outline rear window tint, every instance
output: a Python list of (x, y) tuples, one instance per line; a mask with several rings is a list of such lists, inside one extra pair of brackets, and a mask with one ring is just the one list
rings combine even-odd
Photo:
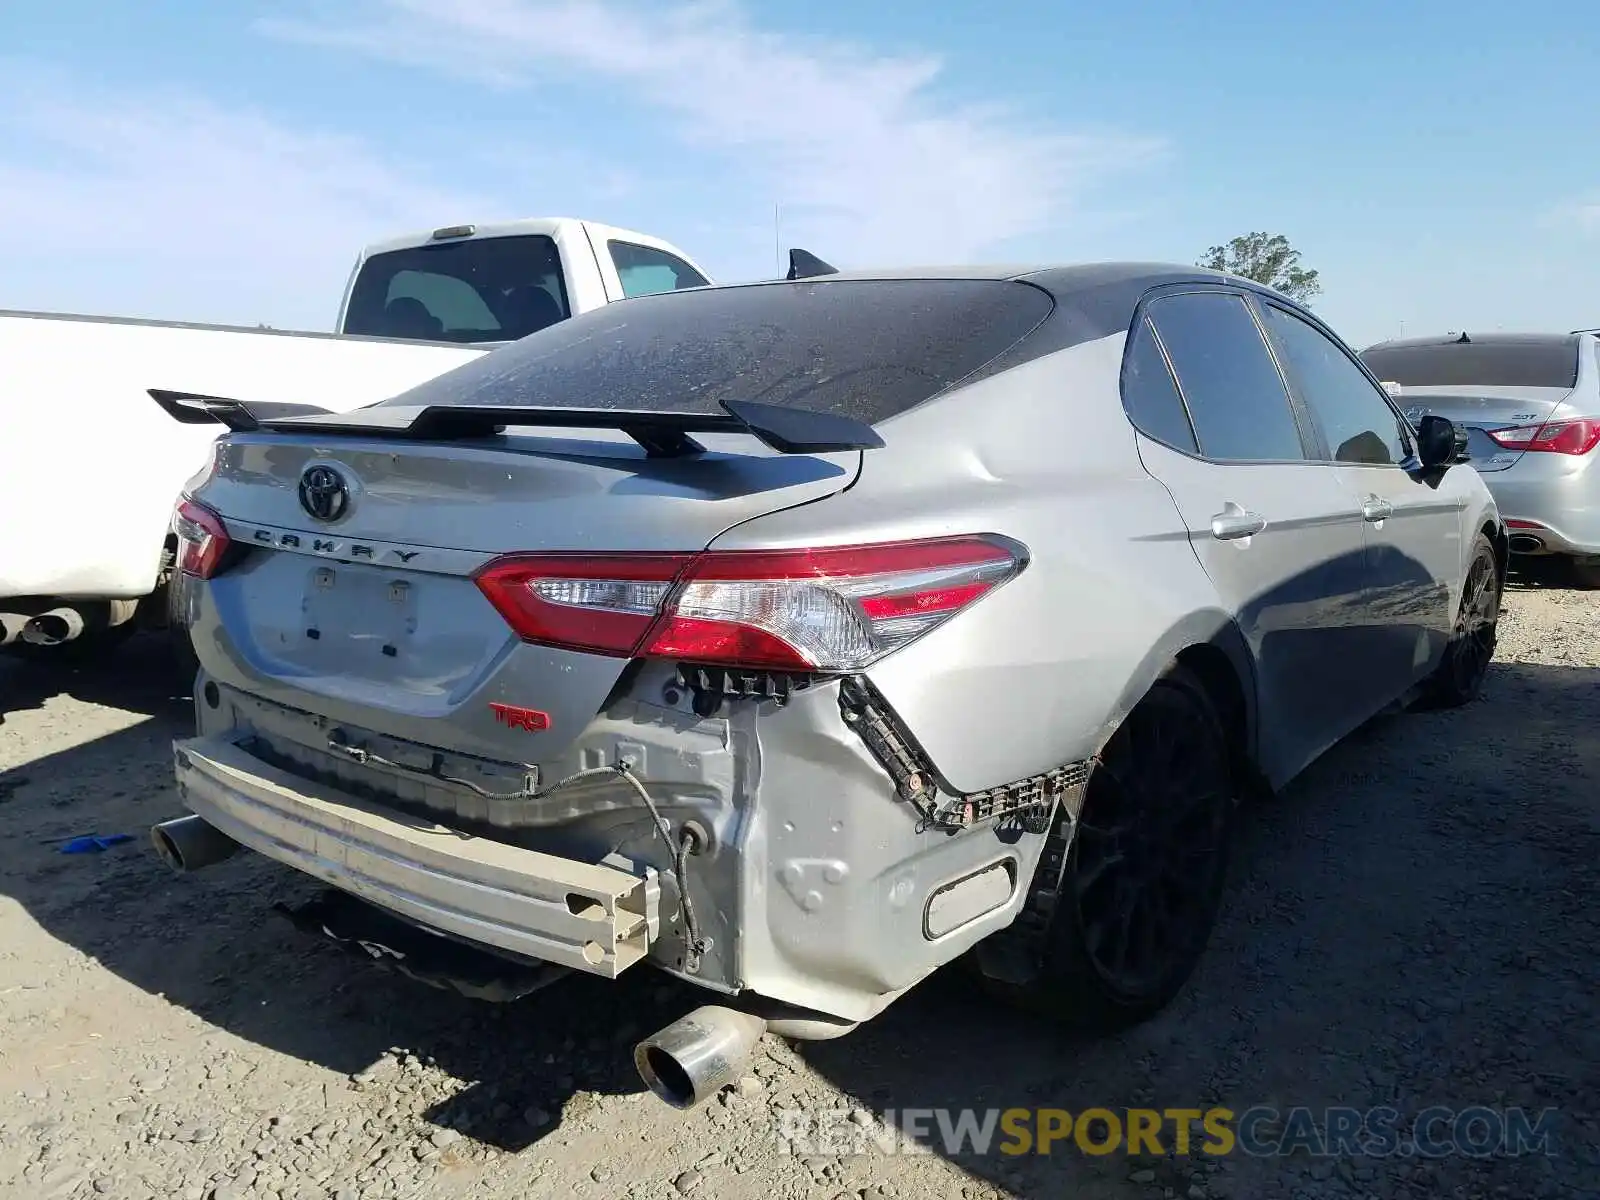
[(1369, 348), (1359, 356), (1380, 380), (1408, 386), (1461, 386), (1571, 388), (1577, 384), (1579, 338), (1508, 341), (1486, 340), (1466, 343), (1446, 342), (1431, 344)]
[(390, 405), (475, 405), (585, 408), (716, 414), (723, 399), (745, 400), (839, 414), (874, 423), (905, 411), (969, 375), (1032, 331), (1052, 310), (1049, 295), (1031, 285), (1003, 280), (895, 279), (790, 282), (682, 291), (627, 300), (563, 321), (383, 402)]
[(550, 236), (520, 235), (426, 245), (372, 255), (363, 262), (351, 291), (343, 329), (344, 333), (405, 339), (474, 343), (512, 341), (566, 319), (569, 313), (559, 251)]

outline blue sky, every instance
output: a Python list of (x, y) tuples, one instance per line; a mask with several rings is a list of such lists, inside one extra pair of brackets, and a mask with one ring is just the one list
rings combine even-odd
[(1191, 261), (1209, 245), (1255, 229), (1285, 233), (1324, 278), (1318, 310), (1357, 346), (1404, 331), (1600, 326), (1600, 158), (1592, 130), (1600, 102), (1600, 32), (1578, 4), (1442, 2), (1327, 4), (926, 0), (857, 6), (778, 0), (648, 5), (619, 0), (229, 0), (51, 0), (0, 14), (0, 306), (329, 328), (356, 248), (381, 236), (450, 223), (547, 214), (586, 216), (659, 234), (683, 246), (721, 280), (772, 275), (775, 202), (784, 204), (783, 238), (841, 265), (1136, 258)]

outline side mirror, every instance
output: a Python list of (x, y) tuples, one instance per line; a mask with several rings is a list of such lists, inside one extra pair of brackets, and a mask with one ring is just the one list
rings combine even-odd
[(1468, 431), (1463, 427), (1459, 427), (1447, 418), (1434, 414), (1429, 414), (1421, 419), (1417, 430), (1418, 456), (1424, 469), (1433, 469), (1468, 461)]

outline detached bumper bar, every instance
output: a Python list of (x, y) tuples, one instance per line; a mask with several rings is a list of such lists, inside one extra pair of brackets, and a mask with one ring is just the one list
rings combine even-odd
[(272, 767), (224, 738), (194, 738), (174, 742), (176, 776), (185, 807), (240, 844), (378, 906), (436, 930), (520, 955), (611, 979), (644, 957), (658, 925), (659, 886), (655, 878), (515, 847), (374, 806)]

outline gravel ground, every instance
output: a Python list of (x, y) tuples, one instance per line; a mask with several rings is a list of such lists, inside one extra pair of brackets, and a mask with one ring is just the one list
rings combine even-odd
[[(388, 974), (294, 930), (271, 907), (308, 898), (314, 888), (276, 865), (244, 855), (188, 880), (165, 873), (142, 840), (150, 822), (177, 813), (166, 746), (188, 721), (187, 704), (163, 691), (160, 648), (130, 644), (109, 666), (71, 671), (0, 662), (0, 1195), (204, 1200), (566, 1195), (581, 1198), (995, 1197), (1543, 1197), (1600, 1196), (1600, 970), (1595, 963), (1600, 845), (1600, 597), (1524, 582), (1509, 592), (1499, 654), (1482, 701), (1460, 712), (1382, 718), (1333, 750), (1281, 798), (1247, 815), (1226, 914), (1197, 979), (1162, 1018), (1118, 1038), (1086, 1042), (983, 1001), (956, 976), (932, 979), (874, 1023), (838, 1042), (791, 1047), (771, 1039), (741, 1087), (683, 1118), (642, 1092), (627, 1061), (630, 1041), (693, 1006), (692, 992), (643, 974), (610, 986), (578, 978), (511, 1006), (474, 1002)], [(919, 1107), (1205, 1107), (1389, 1105), (1406, 1118), (1430, 1106), (1557, 1109), (1553, 1155), (1323, 1158), (1087, 1155), (809, 1154), (777, 1136), (786, 1109), (849, 1106), (867, 1128), (887, 1111)], [(128, 832), (137, 839), (94, 856), (58, 853), (61, 838)]]

